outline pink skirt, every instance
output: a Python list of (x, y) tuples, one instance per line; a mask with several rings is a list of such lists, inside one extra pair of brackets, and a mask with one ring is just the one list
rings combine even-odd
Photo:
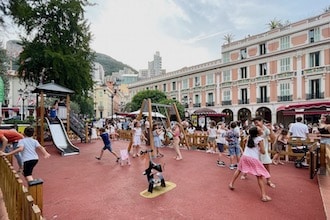
[(255, 176), (262, 176), (266, 178), (270, 178), (270, 174), (269, 173), (261, 162), (261, 161), (252, 157), (247, 156), (243, 155), (240, 159), (238, 166), (238, 170), (242, 171), (240, 172), (251, 174)]

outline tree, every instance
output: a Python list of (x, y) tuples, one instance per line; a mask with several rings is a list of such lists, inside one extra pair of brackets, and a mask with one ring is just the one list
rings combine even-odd
[(230, 33), (228, 33), (224, 35), (223, 39), (225, 40), (225, 44), (229, 44), (233, 41), (234, 37), (234, 35)]
[(326, 13), (330, 11), (330, 6), (328, 6), (324, 8), (324, 13)]
[(0, 99), (7, 97), (8, 94), (6, 94), (9, 88), (9, 80), (7, 75), (6, 72), (8, 68), (8, 57), (7, 57), (5, 49), (2, 47), (2, 43), (0, 41), (0, 76), (3, 81), (4, 86), (3, 97)]
[[(145, 90), (140, 92), (139, 92), (132, 98), (132, 102), (130, 103), (132, 112), (133, 111), (135, 111), (141, 108), (142, 103), (144, 99), (151, 99), (151, 102), (154, 103), (161, 104), (170, 105), (174, 103), (177, 107), (180, 117), (182, 118), (184, 114), (184, 109), (183, 105), (176, 100), (167, 98), (166, 94), (158, 90)], [(160, 113), (165, 114), (164, 112), (160, 112)]]
[(132, 99), (131, 104), (132, 111), (135, 111), (141, 108), (142, 103), (144, 99), (146, 99), (150, 98), (152, 103), (158, 103), (163, 100), (167, 99), (166, 94), (158, 90), (146, 90), (138, 92)]
[(276, 28), (280, 27), (280, 21), (275, 18), (272, 20), (267, 24), (270, 30), (276, 29)]
[(27, 81), (35, 82), (36, 84), (48, 82), (53, 80), (58, 84), (71, 89), (78, 95), (82, 95), (87, 96), (88, 91), (92, 90), (93, 84), (91, 73), (93, 65), (94, 54), (90, 47), (91, 35), (87, 22), (84, 18), (84, 11), (83, 7), (92, 5), (86, 0), (50, 0), (46, 1), (32, 0), (28, 1), (24, 0), (10, 0), (6, 6), (6, 13), (20, 26), (25, 30), (26, 37), (21, 36), (23, 51), (20, 55), (18, 73), (20, 77)]

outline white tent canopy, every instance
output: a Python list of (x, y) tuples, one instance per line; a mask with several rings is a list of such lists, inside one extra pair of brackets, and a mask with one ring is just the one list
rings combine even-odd
[[(151, 115), (152, 113), (152, 117), (161, 118), (165, 118), (167, 117), (162, 114), (158, 112), (152, 112)], [(136, 115), (140, 114), (140, 110), (135, 111), (128, 114), (134, 115)], [(142, 115), (145, 116), (149, 116), (149, 112), (142, 112)]]

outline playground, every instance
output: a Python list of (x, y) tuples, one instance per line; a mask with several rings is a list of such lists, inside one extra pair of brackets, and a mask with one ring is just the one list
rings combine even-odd
[[(317, 177), (311, 180), (308, 174), (308, 169), (298, 169), (290, 162), (280, 166), (271, 166), (272, 181), (276, 184), (276, 188), (267, 187), (268, 194), (272, 197), (272, 201), (265, 203), (260, 200), (260, 194), (255, 177), (250, 176), (245, 180), (238, 180), (233, 191), (229, 190), (228, 184), (234, 172), (227, 167), (220, 167), (216, 166), (217, 154), (207, 154), (203, 151), (182, 149), (183, 160), (179, 161), (173, 160), (174, 151), (170, 146), (162, 149), (164, 157), (153, 160), (162, 165), (164, 179), (175, 184), (175, 188), (154, 198), (145, 198), (139, 194), (148, 188), (146, 176), (142, 174), (145, 169), (145, 163), (139, 158), (131, 158), (131, 165), (120, 166), (112, 155), (106, 151), (101, 161), (94, 159), (103, 145), (101, 140), (94, 140), (90, 143), (76, 143), (80, 150), (80, 154), (63, 157), (51, 143), (46, 143), (47, 150), (53, 155), (48, 159), (41, 158), (34, 172), (34, 177), (43, 179), (43, 206), (42, 215), (47, 219), (223, 219), (326, 219), (325, 203), (322, 199)], [(113, 149), (117, 152), (128, 147), (129, 141), (113, 141)]]

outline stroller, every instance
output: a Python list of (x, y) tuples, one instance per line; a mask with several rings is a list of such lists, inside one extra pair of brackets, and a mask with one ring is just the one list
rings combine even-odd
[(307, 153), (309, 150), (309, 148), (305, 142), (299, 138), (296, 139), (295, 138), (291, 144), (292, 145), (292, 149), (291, 147), (293, 153), (301, 153), (304, 155), (301, 158), (297, 159), (296, 159), (294, 163), (296, 168), (307, 168), (310, 166), (306, 163), (307, 157)]

